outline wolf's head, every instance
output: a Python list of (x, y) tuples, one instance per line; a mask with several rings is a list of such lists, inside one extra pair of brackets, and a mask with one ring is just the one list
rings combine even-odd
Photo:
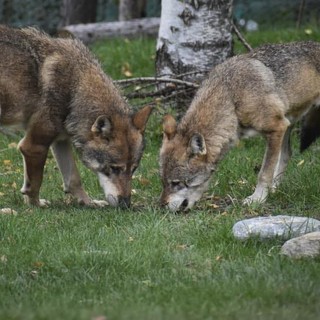
[(92, 124), (90, 137), (81, 147), (81, 156), (85, 165), (97, 173), (101, 185), (104, 191), (106, 199), (110, 205), (115, 206), (130, 207), (131, 183), (132, 176), (140, 161), (144, 147), (144, 130), (152, 108), (148, 106), (131, 115), (116, 113), (110, 116), (100, 115)]
[(208, 187), (211, 175), (214, 169), (212, 165), (208, 163), (207, 149), (204, 137), (199, 133), (184, 134), (178, 131), (175, 119), (168, 114), (164, 119), (163, 124), (163, 141), (160, 153), (160, 172), (163, 188), (160, 201), (162, 205), (168, 207), (171, 211), (185, 210), (191, 208), (201, 197), (203, 193)]

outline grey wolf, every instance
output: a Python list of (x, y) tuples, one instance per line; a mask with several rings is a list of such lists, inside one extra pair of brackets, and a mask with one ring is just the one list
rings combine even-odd
[(101, 66), (86, 47), (79, 40), (68, 38), (53, 38), (34, 28), (13, 29), (5, 26), (0, 26), (0, 125), (5, 126), (14, 126), (25, 130), (25, 135), (18, 145), (24, 160), (24, 183), (21, 190), (28, 204), (41, 206), (46, 204), (45, 200), (39, 199), (39, 191), (43, 178), (44, 167), (49, 149), (51, 148), (63, 177), (64, 191), (71, 194), (78, 202), (87, 205), (99, 202), (91, 200), (83, 188), (73, 155), (72, 144), (78, 152), (83, 163), (97, 174), (108, 203), (113, 206), (129, 206), (130, 202), (132, 174), (138, 165), (144, 148), (144, 130), (152, 108), (147, 106), (135, 113), (129, 107), (112, 81), (102, 70)]
[(313, 41), (265, 45), (248, 53), (230, 58), (213, 69), (196, 94), (189, 108), (178, 125), (171, 115), (165, 116), (163, 123), (163, 140), (160, 152), (160, 171), (163, 187), (160, 201), (171, 210), (182, 210), (191, 208), (200, 198), (209, 185), (210, 178), (218, 163), (229, 149), (238, 139), (252, 133), (260, 133), (266, 139), (266, 149), (255, 191), (244, 200), (244, 204), (263, 203), (266, 199), (270, 190), (273, 191), (279, 184), (291, 155), (290, 134), (295, 123), (304, 116), (301, 139), (301, 150), (307, 148), (320, 134), (319, 125), (320, 113), (317, 107), (320, 103), (320, 44)]

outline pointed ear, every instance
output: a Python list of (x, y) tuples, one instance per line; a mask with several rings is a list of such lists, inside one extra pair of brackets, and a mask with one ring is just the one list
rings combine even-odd
[(91, 128), (91, 131), (97, 134), (102, 135), (102, 137), (106, 138), (110, 135), (112, 127), (110, 119), (107, 116), (103, 115), (97, 118)]
[(202, 134), (196, 133), (191, 137), (189, 144), (191, 150), (191, 154), (194, 155), (206, 155), (207, 152), (205, 140)]
[(169, 140), (170, 140), (175, 136), (177, 128), (177, 124), (175, 119), (170, 115), (165, 115), (163, 119), (163, 131), (164, 137), (165, 137)]
[(142, 133), (144, 132), (146, 125), (147, 122), (153, 108), (149, 106), (145, 106), (145, 107), (141, 109), (133, 115), (133, 125)]

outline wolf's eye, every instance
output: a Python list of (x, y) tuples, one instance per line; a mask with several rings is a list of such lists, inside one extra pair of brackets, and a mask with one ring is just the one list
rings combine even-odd
[(170, 184), (172, 189), (179, 190), (180, 190), (186, 187), (185, 183), (182, 182), (178, 180), (172, 180)]
[(111, 173), (115, 175), (119, 175), (121, 173), (122, 169), (121, 167), (114, 166), (110, 166), (110, 169)]

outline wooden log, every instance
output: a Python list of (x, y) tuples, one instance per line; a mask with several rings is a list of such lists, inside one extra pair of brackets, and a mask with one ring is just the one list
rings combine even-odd
[(119, 37), (127, 37), (131, 38), (143, 35), (148, 36), (157, 36), (160, 23), (160, 18), (152, 17), (154, 18), (149, 18), (137, 19), (126, 21), (107, 22), (97, 23), (81, 24), (65, 26), (58, 32), (69, 32), (87, 44), (101, 39)]

